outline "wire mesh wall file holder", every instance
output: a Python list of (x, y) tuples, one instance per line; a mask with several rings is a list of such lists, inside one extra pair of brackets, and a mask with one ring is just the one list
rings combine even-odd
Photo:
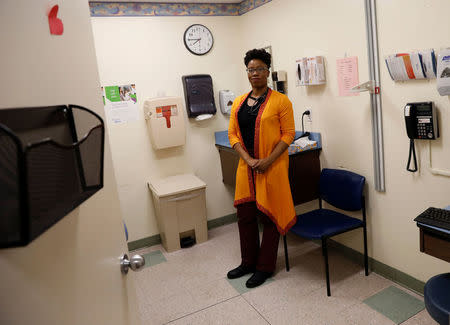
[(24, 246), (36, 238), (103, 187), (104, 135), (104, 123), (101, 117), (87, 108), (75, 105), (61, 105), (57, 106), (5, 109), (0, 109), (0, 248)]

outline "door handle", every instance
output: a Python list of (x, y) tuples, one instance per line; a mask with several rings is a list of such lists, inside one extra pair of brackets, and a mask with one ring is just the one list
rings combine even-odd
[(121, 271), (123, 274), (127, 274), (129, 268), (134, 271), (141, 271), (143, 268), (145, 264), (145, 260), (143, 256), (139, 255), (133, 255), (129, 260), (127, 254), (124, 254), (120, 259), (120, 265)]

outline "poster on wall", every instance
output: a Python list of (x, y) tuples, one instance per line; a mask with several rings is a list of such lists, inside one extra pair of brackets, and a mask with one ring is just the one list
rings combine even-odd
[(339, 90), (339, 96), (357, 96), (360, 94), (357, 92), (352, 92), (351, 88), (359, 84), (358, 65), (358, 61), (356, 56), (350, 57), (339, 59), (337, 59), (337, 75)]
[(106, 116), (109, 122), (116, 124), (125, 123), (139, 120), (139, 112), (137, 100), (135, 84), (127, 84), (129, 85), (113, 86), (108, 86), (102, 87), (104, 108)]

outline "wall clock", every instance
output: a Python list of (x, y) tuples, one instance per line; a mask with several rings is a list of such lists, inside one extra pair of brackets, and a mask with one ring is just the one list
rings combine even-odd
[(208, 53), (211, 49), (213, 45), (214, 39), (213, 41), (213, 36), (210, 30), (206, 26), (199, 24), (190, 25), (186, 30), (184, 34), (184, 43), (187, 49), (192, 53), (196, 55), (204, 55)]

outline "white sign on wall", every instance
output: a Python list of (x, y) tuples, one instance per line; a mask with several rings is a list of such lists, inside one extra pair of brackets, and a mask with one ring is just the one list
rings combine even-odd
[(139, 112), (137, 100), (135, 84), (128, 84), (130, 85), (112, 86), (108, 86), (102, 87), (103, 95), (103, 100), (106, 116), (109, 122), (116, 124), (139, 120)]

